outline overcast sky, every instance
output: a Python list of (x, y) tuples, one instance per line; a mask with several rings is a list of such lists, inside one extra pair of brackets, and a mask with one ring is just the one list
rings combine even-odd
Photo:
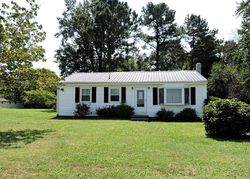
[[(222, 38), (226, 40), (235, 38), (235, 33), (240, 25), (240, 19), (235, 16), (235, 12), (237, 4), (241, 0), (164, 0), (151, 0), (151, 2), (156, 3), (164, 2), (172, 9), (176, 10), (176, 21), (178, 25), (184, 24), (183, 23), (186, 15), (192, 13), (196, 14), (200, 14), (202, 18), (205, 18), (208, 22), (210, 28), (217, 28), (219, 32), (218, 38)], [(62, 12), (65, 9), (64, 0), (38, 0), (40, 7), (38, 15), (38, 22), (43, 25), (44, 30), (46, 33), (46, 39), (43, 43), (43, 46), (46, 50), (46, 62), (39, 62), (33, 65), (36, 68), (41, 68), (43, 67), (48, 68), (54, 71), (58, 74), (60, 73), (58, 66), (54, 61), (55, 61), (54, 57), (55, 51), (60, 46), (60, 41), (53, 36), (58, 30), (58, 24), (57, 17), (61, 17)], [(127, 4), (138, 13), (140, 13), (143, 5), (144, 6), (147, 4), (148, 0), (123, 0), (129, 3)], [(0, 0), (0, 2), (6, 2), (10, 0)], [(16, 2), (20, 2), (23, 0), (16, 0)]]

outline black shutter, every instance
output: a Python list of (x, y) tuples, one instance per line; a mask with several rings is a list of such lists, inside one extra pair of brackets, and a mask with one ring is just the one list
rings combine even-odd
[(191, 87), (191, 105), (196, 105), (196, 88), (195, 87)]
[(96, 87), (92, 87), (92, 103), (96, 103)]
[(109, 88), (108, 87), (104, 87), (104, 103), (108, 103), (109, 99), (108, 101), (109, 92)]
[(122, 94), (121, 101), (122, 103), (126, 103), (126, 87), (123, 87), (121, 88), (122, 92), (121, 90)]
[(79, 87), (75, 87), (75, 103), (79, 103), (80, 101), (80, 88)]
[(185, 97), (185, 104), (189, 104), (189, 88), (185, 88), (185, 92), (184, 90), (185, 93), (184, 95)]
[(153, 90), (153, 105), (158, 105), (158, 88), (154, 87)]
[(159, 104), (164, 104), (164, 88), (159, 88)]

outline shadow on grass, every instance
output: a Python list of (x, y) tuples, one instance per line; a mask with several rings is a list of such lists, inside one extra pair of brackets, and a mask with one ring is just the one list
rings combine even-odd
[(219, 141), (225, 141), (240, 142), (250, 142), (250, 134), (248, 135), (237, 137), (221, 137), (215, 136), (207, 135), (206, 134), (207, 138), (209, 138)]
[(43, 138), (43, 136), (51, 132), (53, 132), (55, 131), (50, 129), (40, 130), (35, 130), (25, 129), (27, 130), (15, 131), (12, 130), (4, 132), (0, 132), (0, 149), (2, 148), (6, 149), (15, 148), (20, 148), (20, 144), (23, 143), (26, 145), (27, 144), (29, 144), (40, 138)]
[(126, 118), (122, 119), (124, 118), (103, 118), (96, 116), (80, 116), (82, 117), (74, 116), (56, 116), (49, 119), (56, 120), (116, 120), (125, 121), (123, 120), (131, 121), (131, 119)]
[(51, 113), (56, 113), (56, 110), (54, 109), (45, 109), (43, 110), (42, 111), (42, 112)]

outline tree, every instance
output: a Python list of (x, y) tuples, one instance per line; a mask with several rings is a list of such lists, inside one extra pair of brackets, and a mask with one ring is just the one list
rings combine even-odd
[(242, 71), (242, 75), (244, 79), (243, 84), (243, 89), (248, 98), (248, 103), (250, 103), (250, 0), (242, 0), (237, 9), (237, 15), (242, 16), (242, 20), (241, 27), (238, 31), (239, 35), (240, 35), (239, 46), (238, 55), (241, 59), (242, 61), (241, 65)]
[(12, 0), (10, 4), (2, 3), (0, 6), (0, 77), (1, 75), (0, 84), (0, 93), (6, 93), (6, 92), (14, 94), (15, 92), (14, 88), (11, 87), (14, 86), (18, 83), (18, 76), (14, 76), (18, 70), (22, 68), (27, 68), (31, 67), (33, 62), (40, 60), (44, 60), (44, 50), (40, 44), (45, 38), (45, 32), (42, 31), (42, 26), (38, 24), (35, 20), (39, 8), (35, 1), (36, 0), (26, 0), (27, 5), (21, 6)]
[(238, 30), (239, 36), (240, 34), (240, 39), (239, 43), (241, 47), (241, 49), (245, 52), (246, 56), (245, 55), (247, 63), (250, 63), (250, 0), (242, 0), (237, 9), (237, 15), (242, 16), (242, 18), (241, 29)]
[(219, 42), (216, 38), (215, 35), (217, 34), (217, 30), (214, 29), (212, 30), (209, 29), (207, 21), (199, 16), (192, 14), (187, 16), (183, 27), (186, 41), (189, 45), (190, 51), (188, 54), (189, 69), (193, 69), (195, 65), (198, 61), (202, 63), (202, 74), (207, 78), (209, 74), (213, 63), (219, 61), (219, 57), (218, 59), (219, 53), (218, 48)]
[[(44, 68), (40, 69), (25, 68), (21, 68), (21, 69), (16, 70), (12, 77), (15, 78), (9, 82), (11, 83), (6, 82), (7, 85), (5, 86), (6, 94), (7, 97), (17, 99), (15, 100), (20, 100), (25, 91), (36, 90), (44, 90), (53, 93), (56, 91), (57, 87), (60, 83), (60, 78), (52, 71)], [(10, 88), (12, 89), (11, 90), (15, 91), (14, 97), (12, 92), (8, 93), (9, 89)], [(11, 81), (15, 81), (14, 85), (13, 83), (12, 85)]]
[(180, 44), (180, 37), (178, 31), (177, 24), (173, 21), (175, 21), (175, 11), (170, 9), (165, 3), (155, 4), (150, 2), (142, 9), (141, 24), (147, 27), (150, 33), (145, 33), (141, 35), (146, 44), (151, 45), (149, 46), (155, 50), (151, 54), (151, 64), (154, 65), (156, 70), (166, 70), (171, 69), (172, 64), (176, 64), (175, 60), (179, 60), (179, 55), (183, 50)]
[(67, 10), (63, 13), (63, 17), (59, 18), (59, 32), (55, 35), (62, 38), (61, 45), (56, 54), (57, 61), (61, 70), (61, 76), (67, 76), (74, 72), (86, 72), (91, 71), (95, 72), (110, 71), (114, 71), (118, 69), (124, 58), (120, 58), (121, 56), (125, 57), (133, 46), (133, 42), (129, 43), (128, 39), (131, 37), (136, 26), (136, 20), (137, 16), (135, 12), (130, 9), (127, 3), (116, 0), (92, 0), (77, 4), (75, 0), (65, 0)]
[(240, 100), (246, 101), (246, 96), (243, 91), (242, 84), (242, 80), (243, 80), (238, 68), (232, 65), (226, 64), (228, 65), (222, 64), (214, 64), (212, 68), (210, 77), (208, 79), (208, 87), (209, 95), (221, 98), (237, 98)]

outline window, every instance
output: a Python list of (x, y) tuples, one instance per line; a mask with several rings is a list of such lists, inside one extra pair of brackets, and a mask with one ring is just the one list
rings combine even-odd
[(82, 89), (82, 101), (90, 101), (90, 89)]
[(182, 89), (167, 89), (167, 103), (182, 103)]
[(119, 101), (119, 89), (111, 89), (111, 101)]

